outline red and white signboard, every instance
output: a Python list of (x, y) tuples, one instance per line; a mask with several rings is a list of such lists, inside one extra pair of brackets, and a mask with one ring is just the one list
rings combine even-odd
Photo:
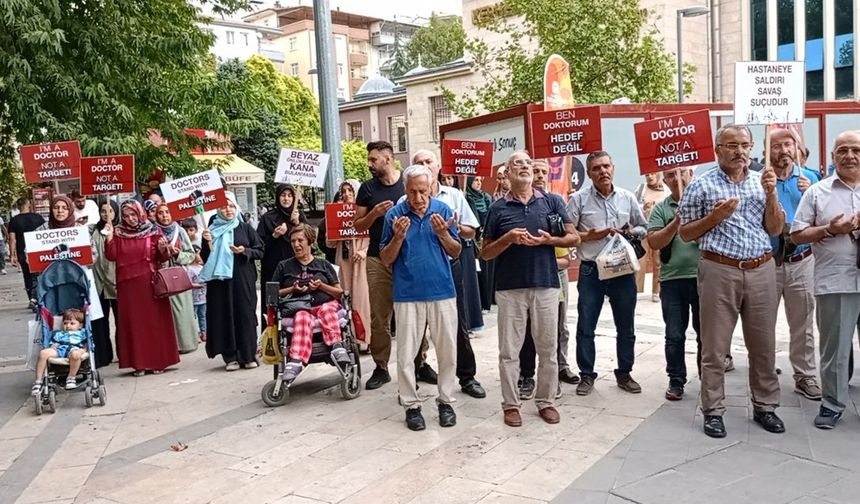
[(185, 177), (165, 182), (160, 185), (165, 201), (170, 209), (173, 220), (179, 220), (211, 210), (215, 210), (226, 205), (227, 201), (218, 171), (213, 169)]
[(81, 194), (90, 195), (124, 193), (133, 193), (135, 184), (134, 155), (117, 155), (111, 156), (85, 157), (81, 159)]
[(369, 231), (359, 232), (354, 228), (355, 212), (356, 214), (355, 205), (344, 203), (330, 203), (325, 205), (326, 233), (326, 239), (333, 241), (369, 237)]
[(57, 180), (78, 178), (80, 174), (81, 155), (80, 144), (77, 140), (63, 142), (29, 145), (20, 147), (20, 154), (26, 182), (32, 184)]
[(579, 107), (530, 113), (532, 140), (532, 158), (539, 159), (577, 155), (602, 150), (602, 137), (600, 107), (596, 106)]
[(86, 226), (65, 228), (28, 232), (24, 234), (26, 254), (31, 272), (42, 272), (50, 263), (60, 259), (69, 259), (81, 265), (86, 266), (93, 264), (93, 256), (91, 246), (90, 235)]
[(634, 129), (639, 160), (640, 171), (642, 175), (670, 170), (676, 168), (696, 165), (715, 161), (715, 156), (710, 116), (707, 109), (694, 112), (660, 118), (641, 122), (634, 124)]
[(494, 144), (490, 142), (466, 140), (443, 139), (441, 153), (442, 157), (441, 164), (441, 173), (448, 175), (464, 176), (492, 177)]

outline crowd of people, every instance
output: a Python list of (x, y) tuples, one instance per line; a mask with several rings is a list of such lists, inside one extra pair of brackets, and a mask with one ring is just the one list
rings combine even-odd
[[(780, 396), (774, 336), (781, 298), (790, 332), (789, 353), (796, 393), (822, 402), (814, 426), (833, 429), (847, 405), (853, 335), (860, 319), (860, 209), (860, 133), (851, 130), (838, 136), (833, 147), (834, 174), (824, 179), (801, 164), (799, 139), (788, 129), (769, 129), (770, 166), (751, 170), (752, 133), (744, 126), (724, 126), (715, 135), (717, 166), (694, 177), (692, 169), (682, 168), (651, 176), (633, 193), (615, 185), (613, 156), (604, 150), (590, 153), (585, 162), (589, 186), (562, 196), (547, 189), (548, 164), (517, 150), (496, 173), (494, 194), (486, 193), (482, 177), (467, 177), (462, 191), (456, 178), (442, 175), (437, 155), (424, 149), (413, 154), (411, 166), (397, 170), (391, 145), (383, 141), (368, 143), (369, 181), (346, 180), (339, 187), (338, 200), (356, 205), (355, 229), (368, 235), (343, 241), (326, 241), (301, 211), (301, 194), (291, 185), (278, 185), (273, 206), (253, 229), (233, 195), (205, 227), (193, 220), (176, 222), (157, 194), (144, 201), (99, 202), (97, 222), (88, 221), (85, 198), (54, 196), (47, 222), (23, 198), (9, 226), (10, 263), (21, 266), (29, 297), (33, 300), (34, 277), (27, 268), (23, 232), (92, 223), (93, 273), (104, 317), (93, 324), (98, 367), (110, 364), (116, 352), (120, 368), (159, 374), (204, 342), (208, 358), (222, 357), (226, 371), (257, 368), (257, 337), (268, 321), (258, 310), (257, 260), (261, 277), (259, 299), (265, 299), (265, 282), (278, 282), (280, 295), (296, 301), (292, 339), (283, 379), (294, 380), (308, 364), (316, 322), (336, 364), (349, 363), (337, 318), (343, 292), (350, 291), (352, 307), (368, 329), (365, 340), (375, 366), (364, 388), (374, 391), (391, 381), (392, 333), (396, 334), (397, 389), (408, 429), (425, 429), (417, 381), (436, 384), (439, 425), (456, 425), (455, 390), (484, 399), (470, 335), (483, 327), (484, 311), (498, 305), (499, 370), (504, 424), (521, 426), (523, 401), (534, 399), (539, 418), (552, 425), (562, 419), (553, 402), (561, 395), (560, 382), (576, 385), (576, 395), (589, 395), (597, 384), (595, 334), (604, 301), (608, 299), (616, 331), (616, 385), (632, 395), (643, 390), (632, 376), (635, 360), (635, 308), (646, 268), (653, 273), (652, 300), (661, 303), (665, 326), (666, 400), (682, 400), (688, 378), (684, 347), (690, 322), (696, 335), (696, 357), (705, 435), (726, 436), (724, 377), (733, 367), (730, 344), (739, 317), (748, 354), (753, 420), (771, 433), (784, 433), (785, 425), (776, 413)], [(599, 258), (617, 238), (642, 247), (641, 270), (604, 278)], [(154, 297), (151, 273), (165, 266), (185, 266), (195, 289), (167, 298)], [(570, 282), (576, 280), (575, 362), (578, 374), (568, 359)], [(814, 327), (817, 321), (820, 343), (821, 387), (817, 377)], [(568, 278), (574, 248), (580, 260), (578, 278)], [(426, 361), (431, 342), (435, 350), (437, 370)], [(109, 314), (114, 316), (116, 331), (111, 342)]]

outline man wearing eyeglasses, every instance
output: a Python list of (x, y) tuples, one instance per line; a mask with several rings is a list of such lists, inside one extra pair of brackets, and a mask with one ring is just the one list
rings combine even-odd
[(579, 253), (582, 262), (579, 268), (576, 340), (576, 358), (580, 373), (580, 382), (577, 386), (576, 395), (586, 396), (592, 392), (597, 374), (594, 370), (596, 355), (594, 339), (599, 316), (604, 302), (604, 296), (608, 296), (616, 328), (616, 350), (618, 366), (614, 371), (617, 386), (628, 393), (641, 393), (641, 387), (631, 376), (634, 359), (635, 334), (634, 321), (637, 293), (634, 273), (603, 280), (599, 279), (596, 260), (601, 251), (615, 233), (629, 234), (642, 240), (646, 235), (647, 222), (634, 194), (613, 184), (615, 167), (609, 152), (597, 151), (589, 154), (586, 160), (586, 171), (593, 184), (589, 189), (578, 191), (571, 197), (567, 207), (575, 227), (580, 233), (582, 241)]
[(822, 389), (822, 403), (813, 424), (820, 429), (833, 429), (851, 400), (849, 393), (849, 358), (852, 352), (852, 339), (860, 318), (860, 251), (857, 240), (860, 225), (860, 131), (846, 131), (837, 136), (831, 156), (836, 167), (836, 175), (825, 179), (806, 190), (795, 213), (791, 231), (791, 240), (799, 244), (811, 244), (815, 262), (814, 291), (818, 313), (817, 317), (820, 339), (820, 360)]
[(573, 247), (579, 244), (579, 236), (570, 222), (561, 197), (534, 189), (532, 185), (533, 180), (532, 161), (527, 152), (519, 151), (510, 155), (507, 164), (507, 176), (511, 186), (508, 194), (491, 205), (485, 228), (481, 258), (487, 260), (498, 258), (495, 272), (496, 286), (496, 300), (498, 305), (499, 359), (504, 424), (515, 427), (523, 424), (520, 413), (521, 401), (516, 387), (520, 370), (519, 355), (524, 340), (526, 324), (529, 320), (539, 360), (535, 401), (540, 417), (547, 423), (554, 424), (560, 422), (560, 416), (552, 402), (558, 386), (557, 339), (558, 299), (560, 287), (555, 258), (555, 247)]
[(680, 208), (681, 220), (680, 237), (686, 241), (698, 240), (701, 257), (698, 265), (702, 351), (701, 374), (701, 397), (705, 435), (720, 438), (727, 436), (723, 418), (725, 358), (730, 349), (733, 331), (740, 315), (749, 359), (749, 380), (754, 411), (753, 419), (769, 432), (781, 434), (785, 430), (783, 422), (774, 412), (779, 404), (780, 389), (775, 367), (775, 328), (778, 304), (775, 266), (769, 237), (782, 233), (785, 216), (778, 199), (776, 189), (777, 178), (772, 167), (766, 167), (761, 174), (749, 169), (752, 135), (747, 127), (730, 125), (719, 129), (715, 138), (715, 150), (719, 166), (694, 179), (682, 197)]
[(815, 299), (810, 287), (814, 281), (814, 261), (810, 244), (794, 244), (788, 234), (803, 193), (813, 184), (819, 181), (819, 174), (798, 164), (798, 146), (794, 134), (786, 128), (772, 128), (770, 132), (770, 163), (777, 177), (776, 190), (779, 201), (786, 214), (786, 223), (780, 236), (771, 238), (776, 265), (777, 299), (784, 298), (784, 310), (790, 333), (789, 355), (795, 382), (795, 392), (811, 400), (821, 400), (821, 391), (816, 378), (817, 374), (815, 353), (814, 324)]

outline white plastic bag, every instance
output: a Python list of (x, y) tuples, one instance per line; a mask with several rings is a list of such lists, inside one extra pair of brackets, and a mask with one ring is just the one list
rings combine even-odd
[(640, 268), (640, 264), (633, 248), (625, 238), (616, 232), (615, 234), (611, 235), (609, 240), (600, 252), (595, 260), (600, 280), (605, 280), (637, 272)]
[(31, 371), (35, 371), (38, 358), (38, 355), (42, 348), (42, 334), (40, 322), (31, 319), (28, 323), (26, 370)]

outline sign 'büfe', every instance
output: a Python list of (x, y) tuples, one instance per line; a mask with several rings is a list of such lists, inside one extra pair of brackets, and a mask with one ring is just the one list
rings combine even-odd
[(326, 239), (333, 241), (369, 237), (369, 231), (359, 232), (354, 228), (355, 212), (355, 205), (346, 203), (331, 203), (325, 205), (326, 233)]
[(50, 263), (60, 259), (69, 259), (81, 265), (87, 266), (93, 264), (93, 257), (90, 239), (90, 235), (86, 226), (65, 228), (28, 232), (24, 234), (25, 244), (29, 266), (32, 272), (40, 272), (47, 268)]
[(119, 155), (113, 156), (85, 157), (81, 159), (81, 195), (91, 195), (121, 193), (129, 193), (134, 192), (135, 179), (134, 160), (134, 155)]
[(492, 172), (492, 161), (495, 145), (491, 142), (463, 140), (444, 139), (442, 145), (441, 173), (448, 175), (490, 177)]
[(715, 157), (710, 117), (707, 109), (694, 112), (660, 118), (641, 122), (634, 124), (634, 129), (639, 160), (640, 174), (656, 173), (676, 168), (696, 165), (715, 161)]
[(541, 159), (564, 156), (570, 156), (602, 150), (602, 136), (600, 112), (600, 106), (588, 106), (573, 108), (535, 112), (530, 114), (531, 123), (533, 159)]
[(29, 145), (20, 147), (20, 155), (24, 171), (25, 179), (28, 184), (32, 184), (57, 180), (78, 178), (80, 174), (81, 154), (79, 141), (67, 141), (63, 142)]
[(218, 171), (213, 169), (160, 184), (166, 202), (174, 220), (180, 220), (209, 210), (213, 210), (225, 206), (227, 201)]

